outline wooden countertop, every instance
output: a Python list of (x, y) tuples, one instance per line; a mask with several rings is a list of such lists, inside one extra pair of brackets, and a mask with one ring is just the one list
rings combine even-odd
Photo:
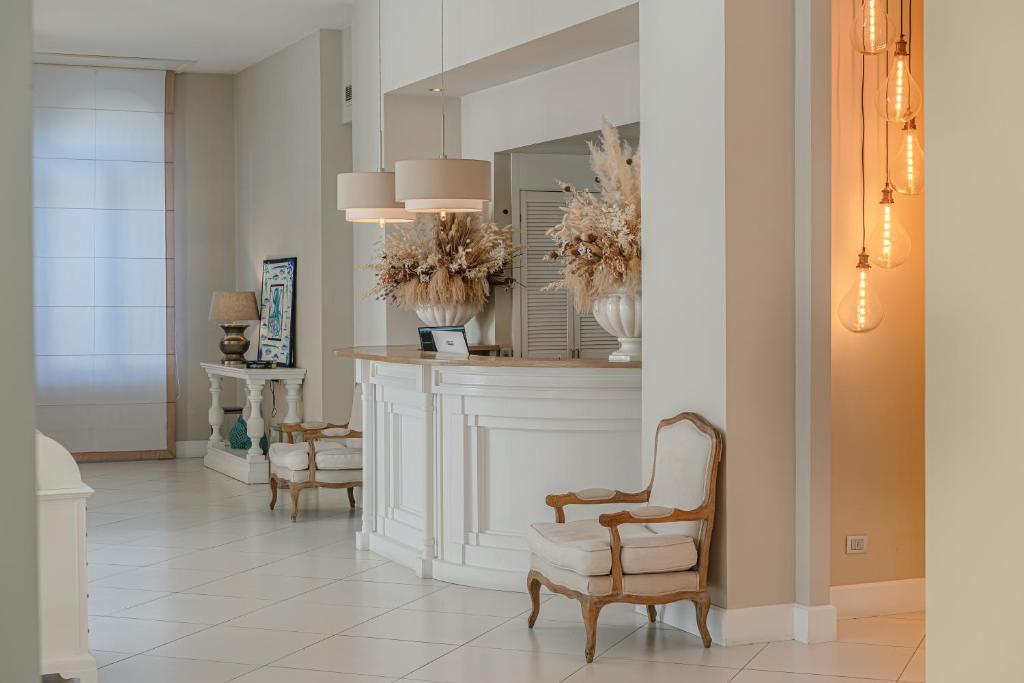
[(602, 359), (578, 359), (562, 360), (542, 358), (526, 358), (471, 355), (467, 358), (438, 357), (437, 353), (420, 351), (417, 346), (366, 346), (359, 347), (335, 349), (334, 354), (339, 357), (402, 364), (489, 367), (532, 367), (555, 368), (595, 368), (634, 369), (642, 367), (640, 361), (624, 362), (612, 362)]

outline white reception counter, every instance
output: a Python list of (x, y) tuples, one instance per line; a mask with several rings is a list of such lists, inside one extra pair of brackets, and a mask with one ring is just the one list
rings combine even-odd
[[(601, 361), (503, 358), (475, 356), (460, 360), (440, 359), (411, 347), (360, 347), (336, 350), (336, 356), (356, 359), (356, 378), (362, 385), (364, 420), (364, 462), (363, 521), (357, 544), (415, 570), (418, 575), (470, 586), (522, 590), (529, 561), (524, 534), (532, 521), (553, 521), (553, 511), (544, 504), (546, 494), (597, 486), (639, 491), (647, 482), (641, 471), (640, 434), (640, 363), (612, 363)], [(592, 516), (607, 511), (602, 505), (566, 512)]]

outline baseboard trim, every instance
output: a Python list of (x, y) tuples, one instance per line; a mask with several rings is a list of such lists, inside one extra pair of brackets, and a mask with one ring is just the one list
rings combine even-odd
[[(797, 640), (808, 643), (825, 642), (836, 639), (836, 611), (832, 605), (815, 606), (811, 607), (790, 603), (744, 608), (727, 609), (712, 605), (708, 618), (708, 626), (713, 642), (719, 645), (728, 646), (783, 640)], [(676, 602), (659, 608), (659, 618), (667, 624), (699, 636), (694, 608), (691, 602)]]
[(205, 439), (201, 440), (176, 441), (176, 457), (181, 458), (200, 458), (205, 457), (207, 450), (207, 446), (208, 440)]
[(836, 641), (837, 635), (837, 611), (834, 605), (807, 606), (799, 604), (793, 604), (793, 639), (808, 644)]
[(266, 484), (269, 480), (269, 469), (266, 461), (260, 462), (249, 462), (244, 451), (229, 448), (223, 445), (208, 444), (204, 459), (205, 466), (247, 484)]
[(91, 452), (75, 452), (71, 454), (77, 463), (112, 462), (151, 460), (161, 460), (172, 459), (176, 456), (170, 451), (166, 449), (162, 450), (111, 451)]
[(833, 586), (830, 593), (830, 601), (837, 611), (838, 618), (857, 618), (923, 611), (925, 607), (925, 577), (913, 579)]

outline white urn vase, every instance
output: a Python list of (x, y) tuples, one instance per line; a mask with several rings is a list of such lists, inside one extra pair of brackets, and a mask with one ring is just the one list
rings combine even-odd
[(475, 316), (478, 311), (477, 307), (468, 303), (461, 303), (457, 304), (429, 304), (417, 306), (415, 310), (417, 315), (424, 324), (431, 327), (450, 326), (460, 326), (464, 325)]
[(620, 347), (608, 357), (610, 361), (641, 361), (641, 339), (642, 335), (641, 312), (641, 296), (628, 293), (624, 289), (610, 295), (601, 297), (594, 301), (592, 311), (599, 325), (610, 334), (618, 339)]

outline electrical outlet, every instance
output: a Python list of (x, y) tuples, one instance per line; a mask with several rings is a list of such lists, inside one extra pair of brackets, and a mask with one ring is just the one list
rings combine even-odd
[(846, 554), (863, 554), (867, 553), (868, 547), (868, 535), (851, 535), (846, 537)]

